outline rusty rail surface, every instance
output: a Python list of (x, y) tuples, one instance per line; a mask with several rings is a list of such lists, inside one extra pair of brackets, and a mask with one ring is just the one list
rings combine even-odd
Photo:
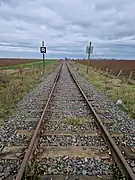
[[(110, 149), (113, 157), (115, 161), (123, 173), (129, 180), (135, 180), (135, 176), (130, 167), (123, 156), (121, 152), (115, 143), (107, 130), (101, 121), (101, 120), (90, 103), (88, 99), (83, 91), (80, 86), (70, 69), (69, 65), (66, 63), (68, 70), (72, 78), (79, 90), (83, 97), (87, 103), (92, 113), (96, 120), (96, 123), (99, 128), (102, 132), (104, 137), (107, 142), (108, 146)], [(39, 137), (41, 129), (41, 125), (44, 123), (44, 119), (46, 111), (47, 111), (48, 105), (50, 101), (55, 88), (61, 72), (62, 64), (61, 65), (59, 71), (56, 77), (50, 94), (48, 99), (41, 117), (35, 131), (33, 136), (31, 140), (28, 148), (23, 160), (20, 168), (16, 177), (16, 180), (21, 180), (23, 176), (25, 169), (32, 154), (36, 146), (35, 144)]]
[(118, 166), (122, 172), (128, 179), (129, 180), (135, 180), (135, 175), (130, 167), (126, 161), (120, 150), (114, 141), (106, 128), (103, 124), (100, 118), (90, 103), (88, 99), (83, 91), (81, 87), (77, 81), (70, 68), (68, 64), (66, 63), (68, 70), (72, 78), (82, 95), (86, 102), (87, 102), (88, 106), (96, 120), (97, 121), (95, 121), (97, 125), (101, 131), (104, 137), (104, 139), (105, 139), (110, 150), (111, 150), (112, 156)]
[(44, 122), (45, 112), (46, 114), (47, 109), (53, 93), (57, 83), (60, 76), (61, 71), (62, 67), (62, 64), (61, 64), (58, 72), (56, 76), (54, 81), (53, 86), (49, 95), (49, 97), (46, 104), (40, 119), (37, 125), (36, 130), (35, 130), (32, 138), (29, 145), (24, 157), (20, 168), (16, 177), (16, 180), (21, 180), (23, 176), (25, 169), (28, 163), (29, 159), (30, 158), (32, 153), (36, 147), (36, 145), (35, 144), (38, 139), (40, 135), (41, 130), (41, 126)]

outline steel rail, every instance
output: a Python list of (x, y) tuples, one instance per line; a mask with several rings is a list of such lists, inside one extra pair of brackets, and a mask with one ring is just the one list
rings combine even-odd
[(120, 150), (114, 141), (106, 128), (103, 124), (100, 118), (90, 103), (87, 97), (83, 91), (80, 85), (77, 81), (77, 80), (73, 74), (68, 64), (66, 63), (68, 70), (72, 78), (82, 95), (85, 100), (86, 101), (89, 108), (94, 116), (96, 120), (96, 123), (99, 128), (103, 134), (104, 138), (107, 142), (109, 149), (111, 150), (112, 156), (118, 166), (122, 172), (128, 179), (129, 180), (135, 180), (135, 175), (129, 165), (126, 161)]
[(35, 143), (36, 143), (40, 135), (41, 130), (41, 126), (44, 122), (45, 112), (46, 114), (47, 109), (53, 93), (55, 89), (57, 83), (60, 76), (61, 71), (62, 67), (63, 64), (61, 64), (57, 74), (54, 81), (53, 86), (49, 95), (49, 97), (45, 106), (43, 112), (39, 121), (37, 125), (36, 130), (35, 130), (32, 138), (29, 145), (24, 157), (22, 162), (21, 165), (21, 166), (16, 177), (16, 180), (21, 180), (23, 176), (25, 169), (31, 156), (33, 152), (36, 147)]

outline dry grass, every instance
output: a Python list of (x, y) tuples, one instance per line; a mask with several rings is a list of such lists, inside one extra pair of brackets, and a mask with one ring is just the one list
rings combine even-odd
[(132, 79), (132, 82), (124, 79), (120, 79), (114, 76), (111, 76), (105, 73), (100, 70), (95, 70), (95, 69), (91, 67), (88, 74), (86, 72), (86, 66), (82, 65), (78, 64), (74, 64), (73, 66), (78, 68), (78, 72), (82, 75), (93, 84), (96, 88), (100, 90), (106, 95), (114, 101), (116, 102), (118, 99), (122, 99), (127, 111), (128, 111), (130, 116), (134, 118), (135, 118), (135, 83)]
[(0, 72), (0, 127), (3, 123), (3, 120), (14, 113), (16, 107), (16, 103), (24, 97), (24, 93), (27, 92), (32, 89), (35, 85), (41, 81), (41, 77), (46, 76), (51, 72), (54, 66), (54, 64), (50, 64), (49, 66), (48, 64), (48, 69), (43, 74), (43, 70), (40, 68), (28, 69), (22, 69), (20, 72), (20, 69), (15, 70), (13, 73), (10, 73), (10, 70), (5, 72)]

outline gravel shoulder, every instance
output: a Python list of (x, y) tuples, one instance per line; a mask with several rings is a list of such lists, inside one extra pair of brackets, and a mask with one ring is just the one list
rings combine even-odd
[[(15, 133), (17, 130), (26, 129), (30, 130), (35, 129), (37, 123), (42, 112), (41, 110), (44, 105), (46, 101), (52, 85), (54, 79), (57, 71), (56, 69), (54, 72), (50, 74), (46, 77), (41, 79), (42, 82), (37, 85), (31, 92), (27, 93), (25, 93), (23, 100), (22, 100), (16, 104), (17, 108), (16, 109), (16, 113), (12, 116), (6, 119), (4, 124), (0, 131), (0, 150), (2, 150), (5, 145), (10, 145), (10, 142), (15, 140), (13, 139), (16, 138), (19, 140), (21, 137), (20, 135), (20, 137)], [(34, 119), (35, 117), (35, 121)]]
[(132, 154), (133, 161), (130, 161), (132, 162), (132, 166), (131, 163), (130, 164), (134, 172), (135, 172), (135, 166), (134, 162), (135, 156), (135, 120), (128, 115), (127, 111), (124, 111), (121, 107), (111, 100), (99, 90), (87, 79), (86, 80), (85, 73), (83, 72), (77, 71), (76, 64), (71, 63), (71, 66), (75, 69), (74, 74), (81, 86), (84, 91), (91, 102), (92, 106), (96, 109), (96, 111), (102, 120), (108, 119), (113, 120), (114, 120), (114, 123), (107, 124), (103, 122), (106, 126), (109, 131), (120, 131), (118, 132), (122, 133), (122, 137), (116, 138), (114, 138), (115, 141), (117, 145), (118, 145), (122, 148), (120, 149), (129, 149), (128, 155)]

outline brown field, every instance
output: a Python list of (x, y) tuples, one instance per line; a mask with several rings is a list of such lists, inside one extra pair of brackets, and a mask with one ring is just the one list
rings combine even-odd
[[(97, 67), (95, 68), (100, 69), (104, 71), (108, 71), (110, 74), (117, 75), (121, 72), (120, 76), (125, 76), (123, 77), (129, 78), (129, 76), (132, 70), (132, 79), (135, 79), (135, 60), (90, 60), (90, 65), (93, 67)], [(87, 65), (88, 63), (88, 61), (86, 60), (75, 60), (78, 62), (84, 65)]]
[(39, 61), (39, 59), (18, 59), (8, 58), (10, 59), (6, 58), (0, 58), (0, 67), (3, 67), (11, 65), (15, 65), (29, 63)]

